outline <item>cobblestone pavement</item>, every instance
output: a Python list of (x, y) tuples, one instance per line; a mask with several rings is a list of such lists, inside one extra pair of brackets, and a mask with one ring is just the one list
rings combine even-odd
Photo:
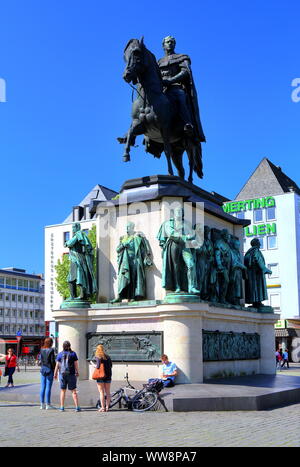
[[(1, 423), (0, 446), (84, 446), (107, 447), (274, 447), (300, 447), (300, 403), (267, 411), (229, 412), (194, 412), (182, 413), (148, 412), (140, 414), (127, 411), (112, 410), (108, 413), (100, 413), (92, 409), (88, 409), (76, 414), (72, 408), (67, 408), (65, 412), (40, 410), (39, 405), (0, 402), (0, 417)], [(39, 371), (16, 374), (16, 384), (39, 382)], [(282, 370), (282, 374), (300, 375), (300, 364), (292, 364), (290, 370)], [(72, 407), (72, 398), (68, 395), (66, 403), (67, 407)]]
[(0, 446), (68, 446), (121, 447), (274, 447), (300, 447), (300, 404), (293, 405), (266, 411), (252, 412), (199, 412), (179, 413), (171, 412), (167, 413), (157, 412), (136, 413), (127, 411), (112, 410), (108, 413), (100, 413), (93, 409), (88, 409), (76, 414), (71, 407), (62, 413), (57, 410), (45, 411), (34, 405), (22, 405), (18, 403), (0, 403), (1, 428), (0, 441)]

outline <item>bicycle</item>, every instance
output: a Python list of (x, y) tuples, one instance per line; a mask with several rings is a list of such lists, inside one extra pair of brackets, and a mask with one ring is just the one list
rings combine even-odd
[[(142, 389), (138, 390), (131, 385), (128, 378), (128, 374), (127, 372), (124, 378), (127, 382), (127, 385), (119, 389), (112, 394), (110, 403), (109, 408), (113, 407), (119, 403), (119, 408), (121, 408), (123, 403), (124, 407), (130, 410), (137, 412), (143, 412), (151, 409), (157, 402), (158, 398), (158, 394), (162, 387), (157, 388), (152, 384), (144, 384)], [(102, 406), (99, 399), (95, 407), (99, 408)], [(132, 396), (128, 394), (128, 391), (133, 391), (134, 393)]]

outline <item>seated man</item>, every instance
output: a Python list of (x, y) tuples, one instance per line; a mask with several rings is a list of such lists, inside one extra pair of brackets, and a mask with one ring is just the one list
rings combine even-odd
[(161, 360), (163, 364), (162, 369), (161, 379), (163, 380), (164, 387), (171, 387), (175, 385), (175, 378), (177, 375), (177, 368), (175, 363), (169, 361), (167, 355), (163, 354), (161, 357)]

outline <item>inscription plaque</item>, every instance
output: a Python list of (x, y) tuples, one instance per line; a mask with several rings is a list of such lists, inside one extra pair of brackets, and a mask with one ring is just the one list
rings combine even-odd
[(256, 333), (240, 333), (230, 332), (208, 331), (203, 330), (203, 361), (216, 361), (237, 360), (260, 359), (260, 336)]
[(97, 345), (102, 344), (112, 360), (116, 362), (120, 361), (125, 362), (153, 362), (160, 361), (160, 357), (163, 352), (163, 332), (151, 332), (147, 333), (143, 332), (121, 332), (119, 333), (87, 333), (87, 359), (92, 360), (94, 356)]

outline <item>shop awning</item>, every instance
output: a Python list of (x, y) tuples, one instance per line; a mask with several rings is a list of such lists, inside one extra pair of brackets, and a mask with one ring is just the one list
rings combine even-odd
[(287, 329), (275, 329), (275, 337), (296, 337), (297, 335), (295, 329), (285, 328)]

